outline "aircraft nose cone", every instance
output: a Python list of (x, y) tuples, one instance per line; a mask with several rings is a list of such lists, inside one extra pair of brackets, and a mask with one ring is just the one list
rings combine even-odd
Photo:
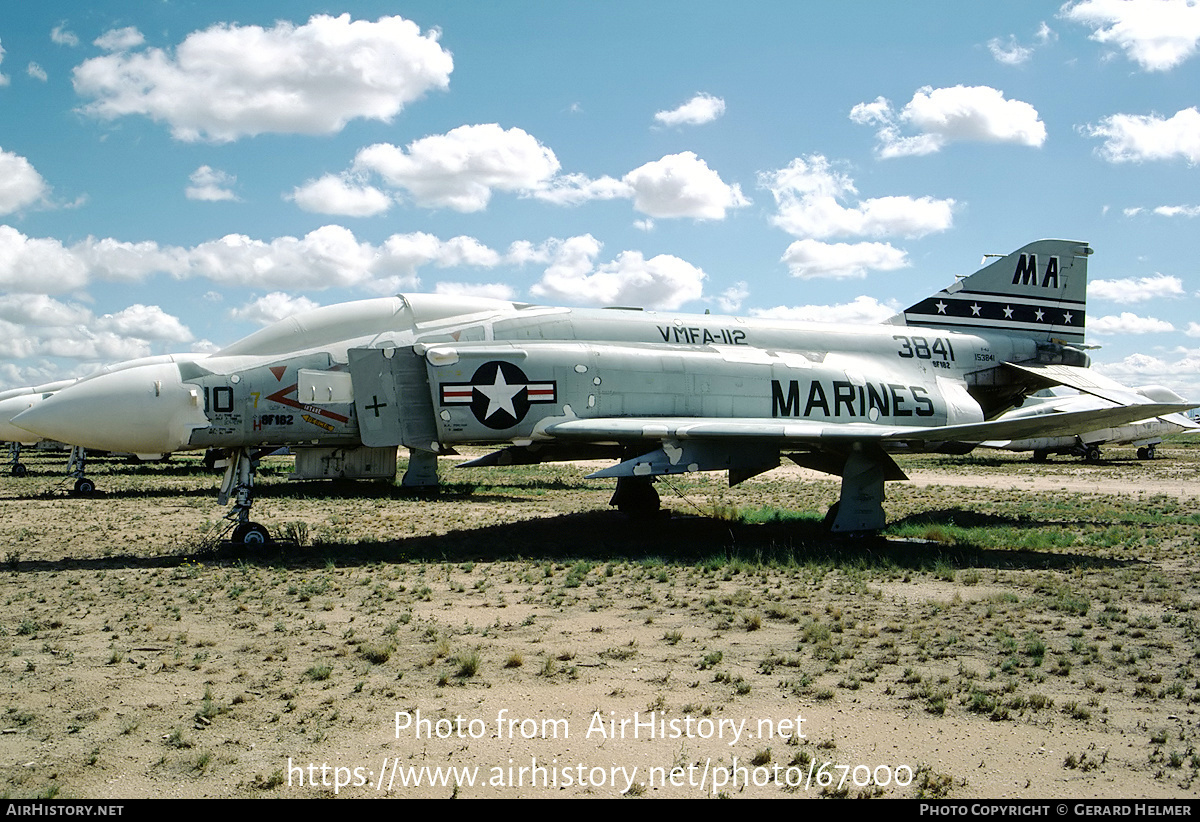
[(188, 445), (192, 431), (210, 425), (204, 414), (201, 392), (197, 386), (182, 383), (177, 365), (173, 363), (133, 368), (84, 380), (58, 392), (13, 418), (14, 425), (45, 438), (92, 449), (143, 454), (159, 454), (185, 449)]
[(27, 430), (14, 426), (11, 421), (16, 416), (42, 401), (42, 395), (38, 393), (29, 393), (0, 400), (0, 442), (19, 442), (25, 444), (35, 443), (39, 438), (33, 435)]

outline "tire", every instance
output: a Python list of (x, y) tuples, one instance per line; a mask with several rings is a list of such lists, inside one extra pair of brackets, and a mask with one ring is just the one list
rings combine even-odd
[(27, 475), (27, 468), (24, 464), (18, 463), (12, 466), (11, 471), (11, 476), (19, 478)]
[(837, 518), (840, 508), (840, 500), (833, 503), (826, 512), (823, 522), (823, 527), (825, 531), (832, 532), (833, 526)]
[(1048, 452), (1044, 450), (1034, 450), (1032, 458), (1034, 462), (1046, 462), (1048, 458)]
[(621, 513), (636, 519), (650, 518), (658, 513), (660, 509), (660, 498), (657, 491), (650, 482), (638, 480), (618, 480), (618, 487), (611, 504), (615, 505)]
[(95, 493), (96, 489), (94, 481), (85, 477), (78, 478), (74, 485), (74, 493), (84, 496), (89, 496)]
[(1139, 447), (1136, 452), (1138, 460), (1145, 460), (1150, 459), (1149, 452), (1146, 447)]
[(1098, 463), (1101, 458), (1101, 452), (1098, 446), (1093, 445), (1087, 447), (1085, 454), (1085, 460), (1089, 463)]
[(272, 543), (273, 541), (267, 528), (259, 523), (251, 522), (246, 522), (238, 525), (234, 530), (231, 540), (234, 544), (251, 545), (266, 545)]

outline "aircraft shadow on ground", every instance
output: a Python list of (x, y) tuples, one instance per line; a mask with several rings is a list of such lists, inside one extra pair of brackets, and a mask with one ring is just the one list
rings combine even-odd
[[(186, 560), (244, 563), (301, 570), (329, 567), (356, 567), (388, 562), (539, 561), (661, 561), (664, 565), (721, 567), (732, 563), (744, 569), (761, 565), (778, 567), (837, 566), (859, 569), (928, 571), (950, 568), (991, 568), (1001, 570), (1073, 569), (1080, 567), (1124, 567), (1137, 562), (1099, 558), (1078, 553), (979, 547), (883, 537), (835, 537), (825, 532), (818, 517), (750, 524), (697, 516), (665, 515), (651, 520), (636, 520), (610, 510), (591, 511), (452, 531), (444, 534), (349, 542), (320, 542), (310, 545), (287, 543), (257, 547), (223, 543), (206, 549), (145, 557), (118, 554), (100, 558), (17, 561), (6, 563), (9, 571), (55, 571), (71, 569), (172, 568)], [(961, 521), (964, 512), (955, 511), (950, 519)]]

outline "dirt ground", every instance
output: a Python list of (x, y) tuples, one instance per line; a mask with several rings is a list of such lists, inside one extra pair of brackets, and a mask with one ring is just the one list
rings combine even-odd
[(836, 480), (786, 466), (729, 490), (721, 477), (697, 476), (660, 484), (666, 514), (649, 522), (632, 522), (607, 507), (612, 482), (584, 480), (589, 466), (442, 470), (445, 487), (437, 496), (413, 496), (388, 483), (288, 483), (283, 458), (265, 462), (254, 511), (285, 543), (259, 550), (222, 548), (216, 477), (191, 458), (138, 467), (113, 459), (92, 463), (99, 494), (84, 499), (67, 494), (62, 454), (33, 454), (26, 478), (0, 480), (0, 775), (8, 797), (819, 797), (1195, 797), (1200, 771), (1200, 576), (1199, 447), (1182, 440), (1159, 447), (1159, 460), (1139, 462), (1128, 449), (1109, 449), (1098, 466), (1062, 457), (1042, 465), (1008, 454), (902, 458), (911, 482), (889, 484), (887, 536), (835, 541), (821, 533), (820, 516), (837, 495)]

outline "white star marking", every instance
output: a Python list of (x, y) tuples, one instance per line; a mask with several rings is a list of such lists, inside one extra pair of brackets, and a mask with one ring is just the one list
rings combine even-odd
[(977, 302), (971, 306), (972, 314), (974, 316), (980, 316), (981, 307)]
[(1073, 315), (1069, 312), (1064, 312), (1064, 324), (1071, 324)]
[(518, 417), (512, 400), (526, 385), (508, 385), (505, 381), (502, 370), (497, 367), (495, 381), (492, 385), (479, 385), (473, 386), (488, 399), (489, 403), (483, 419), (488, 419), (501, 409), (514, 418)]
[(939, 301), (936, 305), (939, 314), (945, 314), (946, 312), (947, 304), (941, 301)]
[(1007, 305), (1003, 310), (1004, 311), (1004, 315), (1006, 319), (1011, 319), (1013, 315), (1013, 309)]
[(1044, 312), (1039, 308), (1035, 313), (1036, 321), (1042, 321), (1044, 316)]

